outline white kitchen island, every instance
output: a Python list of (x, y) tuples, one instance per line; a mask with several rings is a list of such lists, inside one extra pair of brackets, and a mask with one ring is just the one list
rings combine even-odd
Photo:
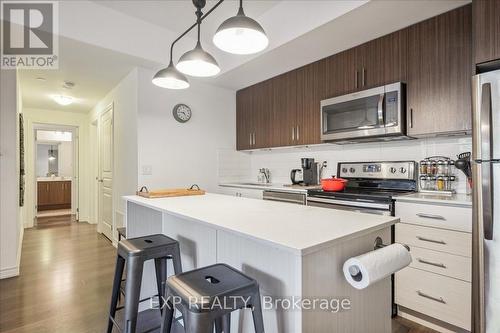
[[(188, 270), (220, 262), (228, 264), (255, 278), (260, 284), (261, 294), (268, 302), (271, 298), (279, 305), (263, 312), (266, 333), (272, 333), (391, 332), (391, 285), (389, 277), (363, 290), (354, 289), (345, 280), (342, 273), (342, 265), (346, 259), (373, 250), (375, 237), (380, 236), (386, 243), (390, 243), (390, 226), (398, 222), (398, 218), (337, 210), (213, 194), (200, 196), (148, 199), (137, 196), (126, 196), (126, 216), (127, 238), (162, 233), (179, 241), (183, 269)], [(232, 332), (253, 332), (252, 318), (249, 310), (232, 314)], [(318, 302), (331, 301), (329, 310), (322, 309), (308, 310), (288, 307), (288, 300), (296, 300), (300, 298)], [(142, 290), (143, 296), (153, 295), (156, 287), (152, 262), (145, 267)], [(331, 300), (344, 301), (344, 310), (334, 311), (336, 302)], [(304, 307), (311, 307), (306, 301)], [(174, 271), (169, 265), (169, 273)]]

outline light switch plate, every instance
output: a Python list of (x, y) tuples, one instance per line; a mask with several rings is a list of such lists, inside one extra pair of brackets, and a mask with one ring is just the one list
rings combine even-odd
[(142, 175), (152, 175), (152, 165), (143, 165), (142, 168)]

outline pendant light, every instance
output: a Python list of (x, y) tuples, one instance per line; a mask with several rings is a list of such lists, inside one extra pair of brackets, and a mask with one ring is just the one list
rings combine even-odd
[(48, 159), (51, 161), (56, 159), (54, 151), (52, 146), (51, 145), (48, 153), (48, 156), (49, 154)]
[(162, 69), (156, 73), (152, 80), (152, 83), (160, 87), (170, 89), (187, 89), (190, 85), (186, 77), (175, 68), (172, 61), (172, 56), (168, 67)]
[(201, 9), (205, 6), (205, 0), (194, 0), (193, 2), (197, 9), (196, 13), (197, 17), (197, 43), (194, 49), (185, 53), (179, 60), (176, 67), (179, 71), (189, 76), (204, 77), (209, 77), (217, 75), (220, 71), (220, 68), (215, 58), (203, 49), (200, 42), (200, 27), (202, 20), (202, 13)]
[(240, 55), (257, 53), (263, 50), (267, 47), (269, 42), (266, 33), (260, 24), (256, 21), (246, 16), (243, 11), (242, 0), (240, 0), (239, 9), (237, 15), (230, 18), (223, 22), (217, 30), (213, 38), (214, 44), (220, 49), (227, 52)]

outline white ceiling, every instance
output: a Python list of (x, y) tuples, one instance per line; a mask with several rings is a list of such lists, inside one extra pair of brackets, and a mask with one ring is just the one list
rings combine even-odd
[[(20, 71), (20, 77), (23, 107), (78, 112), (88, 112), (125, 76), (135, 67), (140, 66), (154, 68), (159, 65), (152, 62), (66, 38), (59, 36), (59, 70), (39, 70), (29, 69)], [(54, 94), (74, 96), (76, 102), (67, 106), (61, 106), (49, 97)], [(66, 80), (74, 82), (75, 86), (71, 89), (64, 88), (63, 84)], [(45, 81), (36, 80), (43, 77)]]

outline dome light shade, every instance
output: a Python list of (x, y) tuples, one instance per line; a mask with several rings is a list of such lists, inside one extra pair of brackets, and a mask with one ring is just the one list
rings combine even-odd
[(187, 75), (198, 77), (209, 77), (217, 75), (220, 71), (220, 68), (215, 58), (203, 49), (199, 41), (193, 50), (189, 51), (182, 55), (177, 64), (176, 67), (179, 71)]
[(152, 83), (160, 87), (170, 89), (187, 89), (190, 85), (186, 77), (176, 69), (173, 65), (172, 60), (167, 68), (162, 69), (156, 73), (152, 80)]
[(53, 95), (51, 96), (54, 101), (60, 105), (65, 106), (72, 104), (74, 101), (73, 97), (64, 95)]
[(243, 55), (256, 53), (262, 51), (267, 47), (269, 42), (266, 33), (260, 24), (256, 21), (246, 16), (241, 6), (237, 14), (223, 22), (217, 30), (213, 38), (214, 44), (220, 49), (230, 53)]

